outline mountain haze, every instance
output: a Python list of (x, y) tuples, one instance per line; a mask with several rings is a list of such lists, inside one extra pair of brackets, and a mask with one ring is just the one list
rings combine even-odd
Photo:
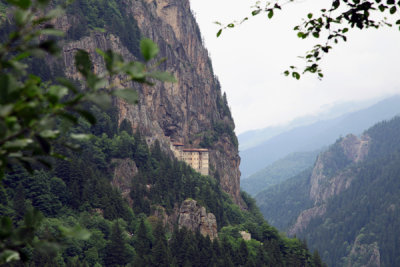
[(288, 179), (294, 176), (308, 168), (312, 167), (320, 151), (319, 149), (315, 151), (307, 152), (296, 152), (289, 155), (281, 159), (276, 161), (265, 168), (261, 170), (247, 178), (241, 180), (241, 189), (254, 196), (260, 192), (274, 185), (279, 184)]
[[(3, 249), (16, 237), (23, 241), (11, 248), (22, 252), (19, 260), (14, 253), (7, 266), (134, 266), (309, 266), (320, 267), (322, 263), (318, 254), (312, 256), (305, 243), (296, 238), (288, 238), (265, 221), (252, 198), (240, 190), (240, 179), (238, 145), (234, 124), (225, 95), (221, 94), (220, 84), (214, 74), (208, 53), (203, 45), (200, 32), (187, 0), (78, 0), (72, 2), (57, 20), (50, 22), (65, 33), (65, 37), (56, 40), (61, 46), (60, 57), (28, 58), (26, 62), (36, 84), (41, 80), (51, 84), (57, 76), (61, 76), (80, 86), (84, 94), (85, 84), (79, 82), (82, 77), (75, 67), (75, 53), (80, 50), (88, 51), (93, 67), (87, 59), (84, 64), (99, 75), (109, 66), (97, 52), (98, 48), (106, 51), (110, 49), (131, 61), (145, 58), (146, 50), (139, 46), (141, 37), (152, 38), (159, 48), (159, 57), (168, 59), (156, 68), (174, 74), (177, 83), (138, 84), (119, 76), (107, 82), (119, 88), (134, 88), (138, 93), (138, 103), (134, 105), (119, 98), (112, 98), (112, 104), (106, 108), (86, 101), (80, 107), (87, 120), (79, 119), (66, 135), (62, 134), (54, 142), (54, 152), (65, 156), (69, 160), (53, 159), (51, 169), (35, 166), (31, 172), (17, 166), (6, 174), (0, 187), (0, 213), (1, 217), (0, 262), (9, 251)], [(194, 161), (196, 151), (208, 152), (209, 175), (202, 175), (184, 161), (179, 161), (172, 151), (172, 144), (183, 146)], [(9, 5), (15, 3), (22, 8), (29, 8), (31, 1), (8, 1), (9, 4), (0, 3), (0, 37), (2, 44), (15, 26)], [(67, 149), (70, 134), (88, 133), (90, 138), (78, 140), (79, 149)], [(66, 122), (60, 118), (54, 125), (62, 128)], [(85, 238), (72, 238), (76, 232)], [(52, 8), (59, 1), (53, 1), (48, 8)], [(19, 10), (19, 15), (24, 14), (25, 10)], [(96, 124), (88, 123), (95, 118)], [(48, 28), (53, 25), (39, 25)]]
[(344, 115), (335, 119), (317, 122), (310, 125), (299, 127), (280, 134), (257, 146), (240, 152), (241, 160), (240, 170), (244, 179), (275, 161), (293, 152), (308, 151), (316, 150), (333, 142), (340, 136), (344, 136), (350, 133), (359, 134), (365, 129), (382, 120), (389, 119), (395, 115), (399, 114), (400, 96), (393, 96), (370, 107), (359, 111)]
[(397, 254), (397, 250), (400, 245), (400, 215), (399, 211), (400, 179), (400, 117), (396, 117), (392, 120), (379, 123), (364, 132), (360, 137), (349, 135), (339, 139), (324, 152), (320, 154), (312, 169), (306, 171), (284, 182), (259, 193), (256, 197), (257, 203), (266, 219), (282, 230), (286, 231), (290, 234), (305, 238), (312, 249), (318, 249), (329, 266), (399, 266), (400, 260)]

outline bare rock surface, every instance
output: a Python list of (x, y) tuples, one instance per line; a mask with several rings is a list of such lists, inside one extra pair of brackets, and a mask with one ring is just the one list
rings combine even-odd
[[(223, 122), (226, 127), (234, 128), (234, 121), (221, 108), (221, 91), (219, 83), (213, 72), (210, 59), (208, 53), (203, 44), (199, 28), (190, 9), (189, 0), (122, 0), (126, 5), (128, 14), (135, 19), (143, 37), (149, 38), (155, 41), (160, 49), (160, 58), (164, 57), (168, 60), (160, 66), (161, 70), (171, 72), (177, 79), (177, 83), (164, 83), (158, 82), (153, 86), (133, 84), (119, 77), (111, 82), (122, 87), (135, 88), (139, 93), (139, 105), (131, 105), (120, 99), (115, 99), (114, 104), (118, 109), (118, 123), (126, 119), (130, 124), (134, 131), (138, 130), (146, 137), (146, 141), (151, 145), (156, 139), (160, 142), (162, 149), (170, 154), (170, 140), (175, 140), (194, 147), (198, 147), (204, 135), (212, 131), (216, 122)], [(132, 60), (136, 59), (122, 43), (117, 33), (109, 32), (92, 32), (78, 40), (64, 43), (62, 51), (62, 57), (66, 75), (71, 78), (76, 79), (80, 78), (74, 67), (74, 55), (78, 49), (83, 49), (89, 52), (96, 72), (101, 74), (104, 70), (104, 61), (96, 52), (96, 47), (105, 50), (111, 49), (121, 54), (125, 60)], [(229, 136), (223, 134), (208, 148), (210, 151), (211, 175), (219, 174), (221, 185), (224, 191), (231, 195), (236, 204), (242, 205), (240, 194), (240, 177), (238, 148)], [(77, 21), (73, 16), (65, 17), (56, 22), (58, 28), (67, 29)]]
[(190, 230), (195, 231), (199, 230), (203, 236), (209, 236), (211, 240), (212, 240), (218, 237), (217, 228), (217, 224), (215, 216), (211, 213), (207, 213), (205, 208), (197, 204), (197, 200), (189, 199), (183, 202), (179, 210), (178, 217), (178, 224), (180, 228), (185, 227)]

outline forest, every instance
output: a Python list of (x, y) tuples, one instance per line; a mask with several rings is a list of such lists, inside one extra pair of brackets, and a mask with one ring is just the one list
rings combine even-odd
[[(104, 106), (95, 101), (81, 101), (85, 96), (85, 90), (93, 89), (97, 96), (101, 94), (105, 82), (93, 71), (88, 52), (77, 51), (75, 66), (85, 83), (81, 89), (79, 80), (66, 80), (63, 66), (47, 56), (35, 59), (39, 52), (56, 52), (56, 44), (63, 42), (62, 35), (49, 24), (40, 24), (50, 21), (55, 12), (31, 13), (48, 8), (49, 1), (41, 0), (36, 2), (11, 0), (1, 4), (1, 38), (0, 67), (2, 81), (17, 81), (13, 83), (2, 83), (1, 114), (1, 155), (3, 175), (0, 188), (0, 264), (6, 266), (324, 266), (317, 251), (311, 254), (305, 241), (287, 237), (265, 221), (251, 197), (242, 191), (243, 208), (239, 207), (221, 187), (218, 173), (212, 176), (202, 176), (183, 162), (178, 162), (156, 141), (150, 145), (139, 130), (134, 131), (130, 123), (124, 119), (119, 125), (119, 115), (115, 105)], [(126, 11), (127, 2), (79, 0), (66, 7), (65, 14), (77, 20), (64, 36), (68, 41), (109, 31), (117, 34), (132, 54), (147, 62), (157, 54), (158, 48), (150, 40), (140, 41), (141, 35), (134, 19)], [(213, 240), (207, 235), (178, 226), (177, 222), (165, 223), (156, 213), (162, 211), (163, 215), (172, 215), (184, 200), (194, 200), (216, 217), (218, 237)], [(108, 72), (123, 75), (114, 68), (127, 68), (133, 81), (152, 86), (145, 78), (147, 65), (136, 62), (131, 65), (124, 65), (120, 57), (110, 51), (98, 51), (103, 57)], [(129, 183), (129, 195), (122, 196), (122, 191), (113, 185), (114, 172), (121, 160), (132, 161), (138, 170), (126, 178)], [(215, 135), (226, 135), (237, 148), (237, 140), (232, 127), (225, 128), (222, 122), (213, 120), (209, 142), (215, 142)], [(28, 128), (48, 115), (58, 115), (62, 115), (37, 127), (50, 127), (36, 134), (36, 128)], [(226, 116), (230, 116), (226, 96), (218, 95), (217, 106)], [(28, 130), (7, 136), (19, 123)], [(172, 80), (164, 72), (151, 77), (163, 81)], [(23, 31), (27, 20), (38, 32)], [(251, 240), (243, 240), (240, 230), (251, 234)], [(55, 37), (41, 39), (41, 33), (54, 33)], [(25, 96), (16, 103), (11, 103), (21, 91)], [(132, 93), (118, 93), (123, 96), (135, 100)], [(16, 12), (14, 20), (8, 18), (9, 10)], [(70, 90), (69, 94), (60, 86), (56, 86), (57, 81)], [(115, 103), (116, 95), (112, 95), (109, 101)], [(10, 48), (16, 39), (15, 52)], [(9, 143), (15, 137), (21, 142)], [(59, 1), (50, 2), (55, 6)], [(35, 137), (29, 139), (31, 132)], [(74, 143), (70, 143), (72, 135)]]

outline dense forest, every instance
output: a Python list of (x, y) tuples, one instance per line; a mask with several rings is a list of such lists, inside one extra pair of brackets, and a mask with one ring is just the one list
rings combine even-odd
[[(243, 192), (243, 196), (249, 211), (241, 211), (220, 187), (216, 179), (198, 174), (184, 163), (171, 160), (160, 148), (157, 141), (150, 149), (139, 134), (123, 130), (125, 123), (118, 128), (112, 115), (112, 109), (104, 112), (92, 106), (92, 110), (98, 119), (98, 124), (91, 126), (83, 120), (77, 128), (85, 128), (92, 133), (92, 139), (81, 142), (81, 149), (76, 152), (69, 152), (69, 161), (57, 161), (53, 170), (37, 169), (33, 175), (22, 169), (7, 174), (1, 192), (0, 214), (12, 217), (15, 225), (21, 224), (25, 214), (32, 207), (39, 210), (45, 217), (37, 234), (38, 237), (50, 236), (62, 246), (61, 250), (49, 252), (38, 249), (26, 249), (26, 257), (30, 259), (30, 266), (111, 266), (132, 264), (134, 266), (307, 266), (322, 266), (319, 257), (310, 255), (304, 242), (297, 239), (288, 239), (264, 221), (253, 200)], [(161, 220), (153, 215), (154, 209), (162, 207), (168, 212), (172, 212), (172, 208), (188, 198), (196, 199), (217, 217), (220, 238), (213, 240), (198, 233), (163, 225)], [(111, 186), (113, 161), (119, 158), (129, 158), (135, 160), (140, 172), (132, 179), (132, 190), (130, 195), (133, 201), (132, 208), (121, 196), (120, 192)], [(90, 240), (82, 241), (57, 238), (60, 226), (73, 226), (78, 224), (89, 230), (91, 234)], [(248, 231), (253, 238), (249, 241), (244, 241), (238, 231)]]
[[(400, 193), (400, 116), (391, 120), (381, 122), (364, 132), (370, 139), (368, 154), (363, 161), (356, 163), (350, 163), (343, 154), (343, 150), (339, 144), (340, 140), (329, 148), (329, 160), (324, 161), (324, 172), (327, 178), (333, 177), (340, 173), (346, 173), (347, 177), (352, 177), (351, 184), (349, 188), (327, 200), (326, 205), (326, 211), (323, 216), (318, 216), (310, 221), (307, 227), (296, 236), (306, 239), (311, 248), (318, 248), (324, 261), (330, 266), (363, 266), (379, 262), (380, 266), (398, 266), (400, 262), (397, 249), (400, 245), (399, 231), (400, 221), (399, 211), (400, 203), (398, 197)], [(282, 230), (286, 230), (292, 226), (300, 212), (314, 206), (314, 202), (310, 198), (310, 181), (311, 171), (307, 171), (258, 195), (256, 199), (264, 216), (275, 226)]]
[[(49, 158), (52, 168), (32, 164), (33, 169), (14, 166), (6, 173), (0, 188), (0, 248), (1, 256), (6, 255), (4, 248), (9, 247), (20, 252), (20, 258), (0, 258), (5, 266), (311, 266), (324, 266), (317, 251), (311, 255), (305, 242), (295, 238), (288, 238), (269, 225), (263, 218), (251, 197), (242, 192), (243, 208), (236, 205), (228, 194), (221, 189), (218, 172), (213, 176), (202, 176), (186, 164), (175, 160), (168, 151), (162, 149), (157, 139), (151, 146), (139, 130), (133, 131), (132, 126), (125, 120), (118, 124), (119, 118), (115, 105), (103, 110), (95, 105), (87, 104), (83, 109), (90, 112), (76, 124), (67, 126), (60, 119), (55, 122), (58, 128), (68, 127), (70, 131), (62, 133), (54, 143), (54, 151), (66, 159)], [(78, 40), (84, 36), (109, 31), (118, 34), (123, 43), (133, 55), (140, 57), (139, 42), (141, 35), (134, 18), (125, 12), (128, 1), (109, 1), (77, 0), (67, 7), (66, 14), (76, 20), (64, 36), (69, 40)], [(177, 221), (167, 222), (163, 221), (164, 216), (173, 216), (183, 201), (194, 199), (207, 211), (216, 215), (218, 238), (211, 240), (209, 236), (178, 226)], [(27, 58), (25, 62), (29, 65), (28, 71), (50, 83), (58, 75), (63, 76), (63, 66), (45, 57), (39, 60)], [(120, 161), (132, 161), (137, 170), (127, 177), (129, 184), (129, 194), (123, 196), (118, 186), (113, 186), (114, 173)], [(226, 135), (237, 147), (237, 140), (232, 127), (228, 127), (216, 120), (202, 142), (205, 147), (215, 141), (217, 135)], [(6, 17), (7, 5), (0, 2), (1, 26), (0, 37), (3, 42), (15, 27)], [(67, 148), (69, 134), (89, 133), (90, 138), (82, 138), (72, 147)], [(226, 116), (231, 116), (225, 95), (220, 95), (217, 104)], [(68, 233), (72, 228), (82, 232), (79, 239)], [(243, 240), (240, 230), (251, 234), (251, 240)], [(18, 2), (23, 8), (26, 2)], [(96, 123), (88, 123), (95, 118)]]

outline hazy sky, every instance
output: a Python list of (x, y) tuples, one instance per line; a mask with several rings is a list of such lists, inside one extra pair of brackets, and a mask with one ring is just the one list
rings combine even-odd
[(268, 20), (265, 14), (252, 18), (247, 22), (236, 28), (225, 31), (216, 39), (216, 33), (219, 28), (213, 22), (218, 21), (227, 23), (248, 16), (255, 1), (249, 0), (190, 0), (207, 48), (211, 56), (215, 74), (219, 77), (223, 91), (226, 91), (236, 125), (236, 133), (278, 124), (282, 124), (300, 116), (316, 114), (335, 104), (347, 101), (359, 101), (393, 94), (400, 93), (400, 33), (397, 27), (380, 30), (355, 31), (350, 33), (348, 42), (337, 46), (323, 60), (324, 79), (320, 82), (315, 76), (305, 75), (299, 82), (282, 74), (289, 66), (303, 63), (296, 57), (304, 55), (306, 51), (310, 50), (315, 42), (303, 41), (297, 38), (293, 29), (309, 11), (319, 10), (327, 0), (307, 0), (288, 5), (282, 12), (276, 13), (272, 20)]

